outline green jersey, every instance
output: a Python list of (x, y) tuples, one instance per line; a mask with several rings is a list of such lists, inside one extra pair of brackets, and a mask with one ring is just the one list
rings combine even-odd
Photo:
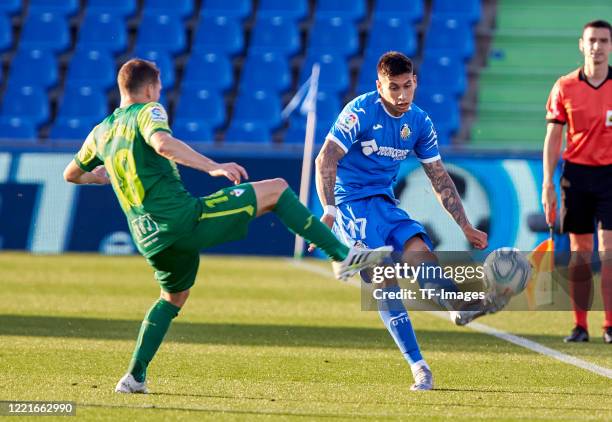
[(140, 253), (148, 258), (166, 248), (193, 230), (201, 213), (201, 202), (187, 192), (182, 182), (175, 163), (157, 154), (150, 144), (150, 138), (157, 130), (172, 133), (168, 125), (167, 115), (162, 105), (153, 102), (135, 104), (122, 108), (118, 108), (91, 131), (75, 158), (77, 164), (83, 171), (92, 171), (95, 167), (104, 164), (121, 207), (127, 218), (129, 228)]

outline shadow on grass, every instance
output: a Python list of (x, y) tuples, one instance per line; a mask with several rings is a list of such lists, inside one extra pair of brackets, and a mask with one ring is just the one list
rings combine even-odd
[[(346, 326), (305, 326), (283, 325), (200, 323), (181, 322), (180, 319), (173, 323), (168, 334), (167, 341), (183, 343), (220, 345), (306, 347), (350, 348), (365, 349), (397, 349), (384, 327), (377, 328)], [(0, 335), (69, 338), (135, 340), (142, 321), (70, 317), (18, 315), (0, 315)], [(463, 331), (453, 330), (446, 331), (440, 330), (431, 331), (424, 329), (417, 332), (420, 343), (430, 350), (506, 353), (510, 347), (514, 353), (532, 353), (523, 348), (517, 347), (487, 335), (467, 330)]]

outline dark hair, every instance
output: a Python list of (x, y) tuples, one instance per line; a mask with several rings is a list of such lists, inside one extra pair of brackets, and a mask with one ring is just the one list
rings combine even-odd
[(584, 36), (584, 31), (588, 28), (607, 28), (610, 33), (611, 39), (612, 37), (612, 27), (610, 23), (608, 21), (604, 20), (594, 20), (584, 25), (583, 30), (583, 34)]
[(133, 94), (139, 91), (144, 86), (148, 84), (155, 84), (158, 80), (160, 72), (156, 65), (152, 62), (140, 59), (131, 59), (122, 65), (117, 76), (117, 82), (121, 91)]
[(377, 73), (386, 76), (396, 76), (407, 73), (413, 73), (413, 65), (411, 60), (405, 55), (396, 51), (389, 51), (381, 56), (377, 65)]

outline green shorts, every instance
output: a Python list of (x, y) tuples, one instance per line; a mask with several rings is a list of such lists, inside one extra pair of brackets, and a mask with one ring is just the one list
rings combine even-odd
[(251, 184), (246, 183), (223, 189), (210, 195), (200, 198), (202, 209), (199, 219), (194, 230), (189, 235), (179, 239), (169, 247), (150, 257), (146, 261), (155, 269), (155, 277), (164, 291), (174, 293), (186, 290), (192, 287), (195, 281), (199, 264), (199, 254), (201, 249), (211, 247), (219, 244), (244, 238), (248, 232), (248, 224), (255, 218), (257, 211), (257, 205), (255, 192)]

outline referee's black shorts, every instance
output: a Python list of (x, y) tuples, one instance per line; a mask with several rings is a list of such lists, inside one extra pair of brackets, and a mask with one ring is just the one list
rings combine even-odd
[(602, 166), (590, 166), (572, 163), (565, 161), (561, 182), (561, 229), (563, 233), (586, 234), (593, 233), (595, 229), (612, 230), (612, 165)]

